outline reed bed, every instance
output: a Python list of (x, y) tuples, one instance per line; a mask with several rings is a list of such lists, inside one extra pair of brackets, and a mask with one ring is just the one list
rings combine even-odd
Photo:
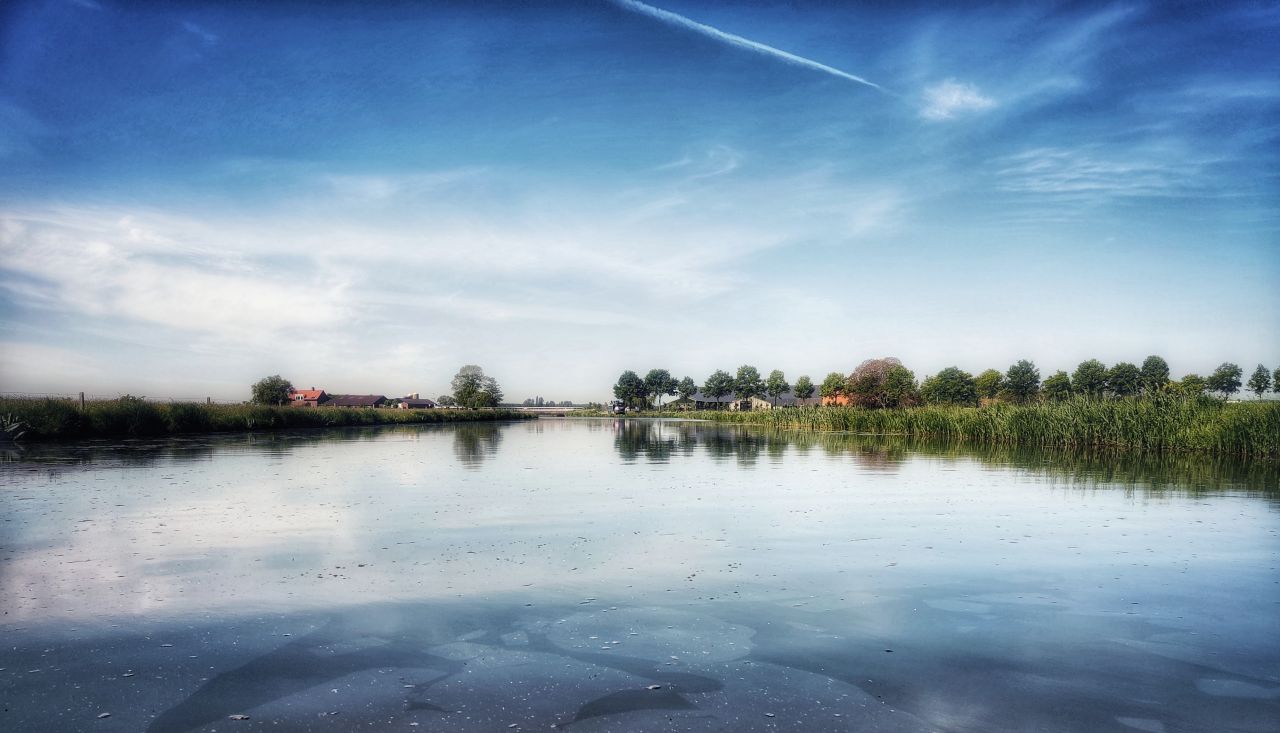
[(1158, 397), (1154, 398), (1109, 400), (1081, 399), (1025, 405), (998, 404), (977, 408), (940, 406), (879, 410), (845, 407), (805, 407), (763, 411), (698, 413), (702, 417), (729, 423), (756, 424), (777, 428), (923, 436), (981, 444), (1133, 449), (1148, 451), (1188, 451), (1245, 457), (1280, 458), (1280, 402), (1225, 403), (1211, 398)]
[(55, 399), (0, 399), (0, 419), (17, 429), (9, 432), (23, 441), (160, 436), (204, 433), (404, 424), (455, 423), (528, 418), (514, 410), (458, 410), (452, 409), (406, 410), (383, 408), (302, 408), (238, 404), (232, 405), (174, 402), (154, 403), (135, 398), (125, 397), (120, 399), (87, 402), (82, 411), (75, 401)]

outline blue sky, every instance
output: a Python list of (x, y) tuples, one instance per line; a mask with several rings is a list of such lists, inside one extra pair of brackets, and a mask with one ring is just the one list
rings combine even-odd
[(0, 390), (243, 399), (249, 383), (271, 372), (336, 392), (441, 393), (460, 364), (477, 362), (502, 382), (509, 398), (604, 399), (621, 370), (661, 367), (696, 379), (745, 363), (818, 378), (876, 356), (898, 356), (921, 377), (953, 363), (974, 372), (1029, 357), (1047, 374), (1093, 356), (1109, 363), (1163, 354), (1177, 374), (1209, 371), (1221, 361), (1280, 365), (1280, 9), (1275, 3), (1012, 3), (940, 10), (932, 3), (727, 2), (363, 3), (132, 3), (18, 0), (0, 8)]

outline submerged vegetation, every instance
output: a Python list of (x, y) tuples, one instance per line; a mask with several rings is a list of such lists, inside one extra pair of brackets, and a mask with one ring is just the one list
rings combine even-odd
[(59, 399), (0, 399), (0, 411), (10, 423), (21, 423), (24, 441), (158, 436), (205, 433), (399, 424), (469, 422), (527, 418), (514, 410), (426, 410), (335, 408), (306, 408), (260, 405), (228, 405), (179, 402), (155, 403), (137, 397), (125, 396), (118, 399), (86, 402), (83, 409), (74, 401)]
[(1151, 451), (1189, 451), (1249, 457), (1280, 457), (1280, 402), (1227, 403), (1207, 397), (1183, 397), (1171, 395), (1139, 399), (1101, 400), (1076, 397), (1063, 401), (1026, 404), (997, 403), (978, 408), (941, 405), (878, 410), (855, 407), (802, 407), (793, 409), (739, 412), (702, 412), (698, 416), (724, 422), (762, 425), (777, 428), (910, 435), (981, 444), (1132, 449)]

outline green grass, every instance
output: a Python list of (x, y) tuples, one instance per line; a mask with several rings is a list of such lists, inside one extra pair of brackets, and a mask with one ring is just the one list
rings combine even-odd
[(471, 422), (530, 418), (513, 410), (464, 410), (442, 409), (422, 410), (276, 407), (253, 405), (225, 405), (194, 403), (154, 403), (126, 397), (121, 399), (88, 402), (82, 411), (75, 401), (52, 399), (0, 399), (0, 415), (6, 424), (21, 423), (22, 442), (45, 440), (70, 440), (94, 438), (145, 437), (206, 433), (403, 424)]
[(776, 428), (922, 436), (978, 444), (1121, 449), (1151, 451), (1185, 451), (1249, 457), (1280, 458), (1280, 402), (1225, 403), (1209, 398), (1164, 397), (1147, 399), (1100, 400), (1076, 399), (1062, 402), (1027, 405), (997, 404), (979, 408), (933, 406), (903, 409), (877, 410), (843, 407), (814, 407), (748, 412), (700, 412), (693, 415), (726, 423), (757, 424)]

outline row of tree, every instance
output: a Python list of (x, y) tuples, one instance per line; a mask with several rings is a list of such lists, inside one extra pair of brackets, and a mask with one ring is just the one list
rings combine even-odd
[[(642, 378), (633, 370), (624, 371), (613, 388), (614, 396), (629, 407), (646, 408), (656, 404), (661, 407), (661, 397), (679, 395), (679, 400), (689, 400), (700, 391), (705, 396), (719, 401), (732, 394), (739, 399), (754, 397), (768, 397), (774, 404), (779, 397), (793, 391), (793, 386), (788, 383), (783, 372), (779, 370), (772, 370), (767, 378), (763, 378), (754, 366), (742, 365), (735, 375), (718, 369), (700, 387), (688, 376), (676, 381), (667, 369), (652, 369)], [(815, 386), (807, 375), (801, 375), (794, 385), (794, 396), (804, 399), (813, 397)]]
[[(825, 402), (873, 408), (907, 407), (922, 404), (978, 405), (983, 400), (1003, 400), (1020, 404), (1040, 400), (1064, 400), (1076, 395), (1091, 398), (1121, 398), (1166, 393), (1197, 395), (1213, 391), (1226, 399), (1240, 391), (1244, 371), (1236, 364), (1225, 362), (1206, 378), (1194, 373), (1172, 381), (1169, 366), (1162, 357), (1148, 356), (1140, 366), (1122, 361), (1109, 367), (1094, 358), (1080, 363), (1071, 374), (1060, 370), (1041, 381), (1040, 371), (1031, 360), (1019, 360), (1003, 372), (991, 368), (975, 376), (952, 365), (918, 383), (914, 373), (894, 357), (866, 360), (848, 375), (832, 371), (816, 389)], [(740, 399), (767, 397), (775, 404), (780, 396), (792, 392), (799, 399), (812, 398), (816, 387), (807, 375), (798, 377), (793, 388), (780, 370), (774, 370), (764, 379), (754, 366), (742, 365), (734, 375), (718, 369), (701, 385), (701, 394), (719, 401), (731, 394)], [(691, 399), (700, 389), (690, 376), (676, 381), (667, 369), (652, 369), (642, 378), (635, 371), (625, 370), (613, 388), (615, 398), (632, 408), (660, 406), (663, 395), (678, 395), (681, 400)], [(1260, 397), (1273, 387), (1280, 392), (1280, 367), (1272, 373), (1260, 363), (1247, 382), (1248, 389)]]
[(568, 400), (557, 402), (553, 400), (545, 400), (540, 396), (532, 398), (526, 398), (522, 403), (523, 406), (530, 407), (569, 407), (574, 406), (572, 402)]

